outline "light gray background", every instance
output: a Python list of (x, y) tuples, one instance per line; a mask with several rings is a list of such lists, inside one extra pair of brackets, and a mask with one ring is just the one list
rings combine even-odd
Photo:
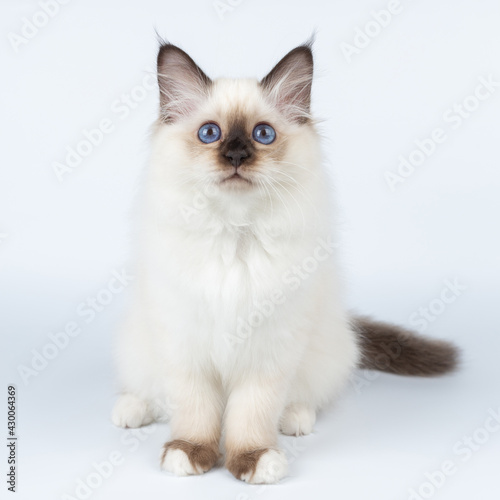
[[(443, 118), (443, 112), (472, 95), (480, 77), (500, 79), (500, 5), (495, 1), (401, 1), (402, 10), (349, 64), (340, 47), (372, 18), (371, 12), (387, 8), (388, 1), (289, 1), (243, 0), (220, 19), (213, 1), (74, 1), (68, 3), (27, 43), (14, 50), (8, 33), (21, 34), (24, 16), (30, 19), (41, 9), (35, 1), (2, 2), (0, 9), (2, 76), (0, 80), (2, 155), (0, 191), (0, 279), (3, 387), (14, 382), (18, 391), (19, 477), (17, 498), (46, 500), (74, 497), (78, 478), (85, 479), (94, 471), (92, 463), (105, 461), (115, 451), (124, 459), (91, 495), (91, 499), (163, 498), (224, 499), (319, 498), (388, 500), (409, 498), (445, 460), (451, 460), (457, 467), (441, 488), (420, 490), (427, 498), (446, 499), (492, 498), (499, 490), (500, 432), (481, 430), (490, 412), (500, 410), (498, 351), (499, 262), (498, 257), (500, 87), (455, 130)], [(139, 174), (147, 159), (148, 129), (156, 114), (157, 94), (153, 89), (126, 118), (116, 112), (116, 100), (133, 91), (154, 68), (157, 46), (154, 29), (189, 52), (210, 76), (263, 76), (278, 59), (317, 30), (314, 110), (320, 118), (326, 157), (336, 183), (343, 261), (352, 308), (409, 326), (410, 316), (439, 297), (447, 279), (456, 280), (466, 288), (430, 325), (426, 334), (453, 340), (463, 348), (463, 367), (459, 375), (436, 380), (409, 379), (383, 375), (369, 381), (364, 373), (339, 402), (319, 417), (313, 436), (281, 439), (291, 460), (290, 475), (280, 485), (260, 488), (237, 481), (223, 468), (200, 477), (177, 479), (159, 471), (158, 452), (170, 433), (165, 425), (137, 434), (112, 427), (109, 418), (114, 399), (111, 346), (113, 330), (126, 305), (127, 290), (117, 296), (87, 324), (78, 305), (102, 291), (115, 269), (121, 270), (127, 261), (129, 214)], [(428, 137), (437, 126), (446, 130), (447, 140), (392, 193), (383, 172), (397, 169), (398, 157), (415, 149), (414, 140)], [(53, 171), (53, 162), (63, 162), (67, 146), (75, 147), (83, 133), (107, 117), (115, 127), (83, 162), (59, 182)], [(82, 330), (46, 367), (24, 384), (17, 370), (48, 344), (49, 334), (58, 332), (73, 320)], [(470, 456), (457, 453), (457, 442), (472, 434), (483, 443)]]

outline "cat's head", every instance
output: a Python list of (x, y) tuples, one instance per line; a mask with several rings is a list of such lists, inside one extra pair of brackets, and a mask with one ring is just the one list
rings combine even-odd
[(171, 44), (162, 44), (158, 56), (158, 79), (160, 91), (160, 115), (156, 134), (160, 144), (156, 157), (169, 172), (169, 178), (180, 184), (200, 187), (209, 186), (223, 192), (241, 197), (248, 193), (265, 196), (275, 196), (274, 192), (286, 191), (291, 192), (306, 181), (317, 162), (317, 136), (312, 123), (310, 111), (313, 59), (310, 45), (306, 44), (291, 50), (261, 81), (250, 79), (223, 79), (211, 80), (183, 50)]

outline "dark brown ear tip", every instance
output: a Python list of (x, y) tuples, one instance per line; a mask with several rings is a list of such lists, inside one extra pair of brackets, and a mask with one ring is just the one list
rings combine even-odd
[(313, 65), (312, 40), (296, 47), (287, 53), (259, 83), (264, 87), (272, 85), (273, 79), (287, 71), (292, 66), (298, 66), (304, 68), (312, 79), (313, 68), (314, 64)]
[(158, 55), (163, 52), (170, 49), (171, 48), (176, 46), (174, 45), (168, 41), (168, 39), (161, 36), (159, 32), (155, 29), (156, 40), (159, 48), (158, 49)]
[[(210, 85), (212, 81), (201, 69), (189, 55), (189, 54), (179, 47), (171, 43), (164, 40), (160, 40), (160, 45), (157, 58), (157, 63), (158, 73), (160, 73), (160, 67), (173, 61), (180, 62), (195, 71), (199, 79), (206, 85)], [(177, 58), (174, 56), (177, 55)]]
[(168, 54), (177, 54), (194, 65), (196, 65), (194, 61), (184, 50), (177, 46), (171, 43), (166, 40), (160, 38), (159, 41), (160, 46), (159, 46), (157, 59), (158, 63), (162, 62)]
[(299, 54), (303, 55), (310, 64), (312, 64), (314, 59), (312, 47), (312, 41), (308, 41), (308, 42), (298, 46), (287, 54), (287, 56), (294, 56)]
[(298, 50), (308, 54), (313, 55), (313, 48), (315, 43), (316, 37), (316, 32), (313, 32), (309, 38), (305, 41), (296, 47), (296, 50)]
[(164, 57), (167, 53), (174, 52), (187, 55), (184, 51), (175, 45), (167, 41), (161, 40), (160, 42), (160, 46), (158, 52), (158, 62), (160, 62)]

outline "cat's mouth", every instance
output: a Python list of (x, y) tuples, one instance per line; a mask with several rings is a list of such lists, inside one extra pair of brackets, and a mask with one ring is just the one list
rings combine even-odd
[(234, 172), (234, 173), (224, 178), (221, 182), (221, 184), (242, 185), (247, 184), (251, 185), (252, 183), (249, 179), (243, 176), (238, 172)]

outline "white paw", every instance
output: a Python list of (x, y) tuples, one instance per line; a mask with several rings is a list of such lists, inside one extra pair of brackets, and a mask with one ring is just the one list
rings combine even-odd
[(241, 477), (242, 480), (252, 484), (275, 484), (287, 474), (288, 466), (287, 460), (285, 454), (281, 451), (271, 449), (262, 454), (257, 463), (255, 471), (245, 473)]
[(198, 474), (202, 474), (202, 470), (198, 471), (191, 463), (186, 453), (180, 449), (169, 448), (162, 454), (161, 463), (161, 468), (178, 476), (184, 476)]
[(123, 394), (118, 399), (113, 409), (111, 418), (114, 425), (126, 428), (135, 428), (150, 424), (154, 420), (147, 402), (131, 394)]
[(285, 409), (280, 422), (281, 432), (286, 435), (297, 436), (311, 434), (316, 419), (316, 415), (314, 410), (304, 405), (295, 404), (289, 406)]

